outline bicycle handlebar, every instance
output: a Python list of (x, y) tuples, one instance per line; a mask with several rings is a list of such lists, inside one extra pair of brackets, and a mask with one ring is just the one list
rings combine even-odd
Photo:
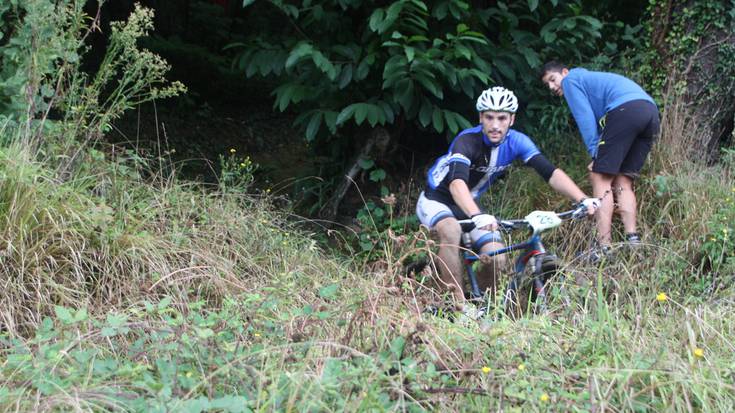
[[(510, 232), (517, 229), (526, 228), (532, 226), (527, 217), (523, 219), (504, 220), (497, 219), (499, 230), (506, 232)], [(583, 204), (574, 209), (559, 213), (553, 213), (561, 220), (577, 219), (587, 215), (587, 209)], [(462, 228), (463, 232), (469, 232), (475, 228), (474, 222), (470, 219), (458, 220)]]

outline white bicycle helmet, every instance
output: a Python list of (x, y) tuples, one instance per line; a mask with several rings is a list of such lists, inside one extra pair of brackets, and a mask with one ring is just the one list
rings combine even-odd
[(518, 101), (513, 92), (503, 87), (497, 86), (483, 91), (476, 103), (477, 112), (492, 111), (515, 113), (518, 108)]

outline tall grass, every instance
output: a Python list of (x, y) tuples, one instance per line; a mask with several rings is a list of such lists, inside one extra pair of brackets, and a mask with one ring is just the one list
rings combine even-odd
[[(364, 265), (328, 255), (267, 201), (233, 191), (206, 190), (148, 170), (132, 155), (88, 156), (86, 171), (64, 181), (54, 178), (54, 171), (17, 145), (5, 149), (0, 164), (3, 175), (1, 204), (6, 218), (1, 245), (10, 245), (3, 253), (3, 319), (0, 409), (13, 411), (84, 410), (165, 411), (523, 410), (538, 411), (729, 411), (735, 407), (735, 388), (732, 384), (733, 289), (703, 264), (703, 239), (690, 231), (707, 231), (705, 223), (729, 185), (730, 166), (681, 165), (670, 171), (655, 165), (665, 164), (671, 145), (657, 145), (649, 173), (639, 184), (647, 246), (631, 254), (620, 249), (615, 260), (600, 268), (581, 264), (573, 255), (589, 240), (590, 223), (564, 226), (548, 242), (565, 261), (564, 276), (555, 283), (551, 314), (511, 320), (498, 315), (481, 324), (463, 325), (421, 314), (422, 307), (437, 296), (431, 282), (404, 276), (395, 261)], [(396, 260), (415, 248), (416, 242), (391, 242), (386, 257)], [(667, 126), (661, 141), (684, 129)], [(662, 191), (657, 176), (665, 176), (669, 186)], [(561, 284), (570, 302), (562, 301)]]

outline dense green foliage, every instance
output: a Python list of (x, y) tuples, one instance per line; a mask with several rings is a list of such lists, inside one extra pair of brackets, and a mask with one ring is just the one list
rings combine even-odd
[(301, 113), (296, 122), (304, 127), (306, 139), (313, 140), (320, 133), (334, 136), (342, 128), (348, 128), (340, 134), (347, 137), (355, 130), (349, 125), (390, 125), (398, 132), (410, 123), (433, 132), (452, 134), (474, 121), (465, 117), (473, 112), (473, 103), (480, 91), (492, 84), (524, 87), (537, 80), (536, 72), (543, 58), (551, 55), (578, 61), (586, 54), (596, 49), (603, 30), (603, 22), (585, 13), (582, 2), (515, 2), (479, 7), (462, 0), (447, 0), (428, 4), (419, 0), (400, 0), (378, 7), (369, 1), (330, 1), (314, 4), (309, 0), (293, 4), (277, 1), (252, 4), (253, 12), (267, 17), (269, 25), (256, 26), (247, 42), (236, 45), (243, 48), (236, 64), (249, 76), (273, 76), (279, 79), (274, 106), (280, 110), (292, 107)]

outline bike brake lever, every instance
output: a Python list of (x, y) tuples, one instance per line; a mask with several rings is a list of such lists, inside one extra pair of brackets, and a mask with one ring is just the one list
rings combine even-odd
[(587, 207), (583, 206), (581, 206), (571, 214), (572, 219), (576, 219), (584, 217), (587, 215)]

